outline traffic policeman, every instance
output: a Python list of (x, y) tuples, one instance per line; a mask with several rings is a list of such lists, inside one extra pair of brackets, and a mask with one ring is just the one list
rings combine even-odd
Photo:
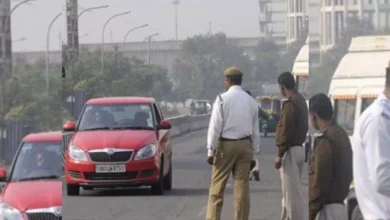
[(303, 96), (296, 91), (296, 86), (294, 76), (289, 72), (285, 72), (279, 75), (278, 80), (279, 87), (282, 94), (287, 100), (283, 102), (282, 114), (277, 126), (276, 131), (275, 141), (278, 148), (278, 154), (275, 158), (275, 168), (280, 170), (282, 189), (282, 220), (303, 220), (307, 219), (307, 215), (304, 214), (304, 204), (301, 189), (300, 179), (305, 159), (305, 152), (303, 148), (303, 143), (305, 142), (308, 129), (308, 110), (306, 102)]
[(390, 62), (386, 72), (385, 89), (372, 104), (363, 112), (358, 121), (354, 132), (353, 143), (353, 158), (354, 186), (359, 206), (363, 216), (366, 219), (390, 219)]
[(206, 220), (220, 220), (223, 202), (224, 191), (231, 172), (233, 173), (234, 191), (234, 204), (235, 202), (234, 220), (248, 220), (250, 209), (249, 175), (250, 171), (255, 165), (254, 154), (259, 151), (260, 137), (258, 122), (258, 107), (255, 100), (243, 90), (241, 86), (243, 74), (239, 69), (232, 67), (225, 70), (224, 74), (225, 78), (224, 84), (227, 91), (217, 97), (212, 111), (208, 131), (207, 144), (208, 156), (207, 161), (212, 167), (212, 173), (206, 217)]
[(313, 127), (322, 133), (315, 139), (314, 146), (314, 151), (311, 160), (309, 172), (309, 220), (347, 220), (347, 211), (343, 203), (348, 194), (350, 185), (352, 180), (352, 153), (351, 144), (347, 132), (333, 121), (333, 109), (330, 99), (324, 94), (318, 94), (309, 99), (309, 109), (311, 122)]

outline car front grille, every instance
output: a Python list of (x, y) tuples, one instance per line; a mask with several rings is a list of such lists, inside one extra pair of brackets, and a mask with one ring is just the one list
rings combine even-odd
[(59, 217), (54, 215), (53, 213), (28, 213), (27, 215), (27, 219), (30, 220), (62, 220), (62, 218), (60, 215)]
[(136, 178), (137, 174), (137, 172), (133, 172), (117, 173), (99, 173), (85, 172), (84, 175), (85, 179), (90, 180), (130, 180)]
[(110, 155), (105, 152), (89, 152), (89, 154), (91, 161), (96, 162), (126, 162), (130, 160), (133, 154), (133, 151), (122, 151), (120, 152), (115, 152), (111, 155)]

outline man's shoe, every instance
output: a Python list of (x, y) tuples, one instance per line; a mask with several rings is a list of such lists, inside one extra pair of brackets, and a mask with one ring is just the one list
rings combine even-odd
[(255, 181), (260, 181), (259, 171), (256, 170), (252, 172), (254, 177)]

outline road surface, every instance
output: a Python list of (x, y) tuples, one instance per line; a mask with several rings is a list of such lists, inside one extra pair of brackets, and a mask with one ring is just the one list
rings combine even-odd
[[(67, 197), (64, 193), (63, 202), (63, 220), (204, 220), (205, 216), (210, 178), (210, 166), (206, 164), (205, 160), (206, 152), (205, 145), (206, 131), (202, 130), (176, 139), (174, 141), (173, 168), (174, 188), (171, 192), (167, 192), (162, 196), (152, 196), (147, 188), (141, 189), (81, 191), (81, 196), (75, 197)], [(272, 136), (267, 138), (262, 138), (262, 155), (259, 155), (261, 171), (261, 182), (251, 182), (251, 209), (250, 220), (279, 220), (280, 216), (281, 196), (279, 174), (273, 167), (273, 159), (276, 152)], [(225, 199), (222, 220), (233, 220), (233, 209), (232, 182), (230, 180), (225, 193)], [(307, 198), (307, 175), (303, 178), (302, 185), (305, 198)]]

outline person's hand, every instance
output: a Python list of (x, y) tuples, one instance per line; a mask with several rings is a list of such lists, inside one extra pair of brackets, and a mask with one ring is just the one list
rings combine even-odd
[(278, 156), (276, 158), (275, 156), (274, 162), (275, 168), (279, 170), (281, 168), (282, 164), (282, 158)]
[(254, 160), (252, 160), (250, 164), (250, 170), (254, 170), (253, 169), (256, 165), (256, 161)]
[(214, 160), (214, 156), (210, 156), (207, 158), (207, 162), (209, 165), (213, 165)]

